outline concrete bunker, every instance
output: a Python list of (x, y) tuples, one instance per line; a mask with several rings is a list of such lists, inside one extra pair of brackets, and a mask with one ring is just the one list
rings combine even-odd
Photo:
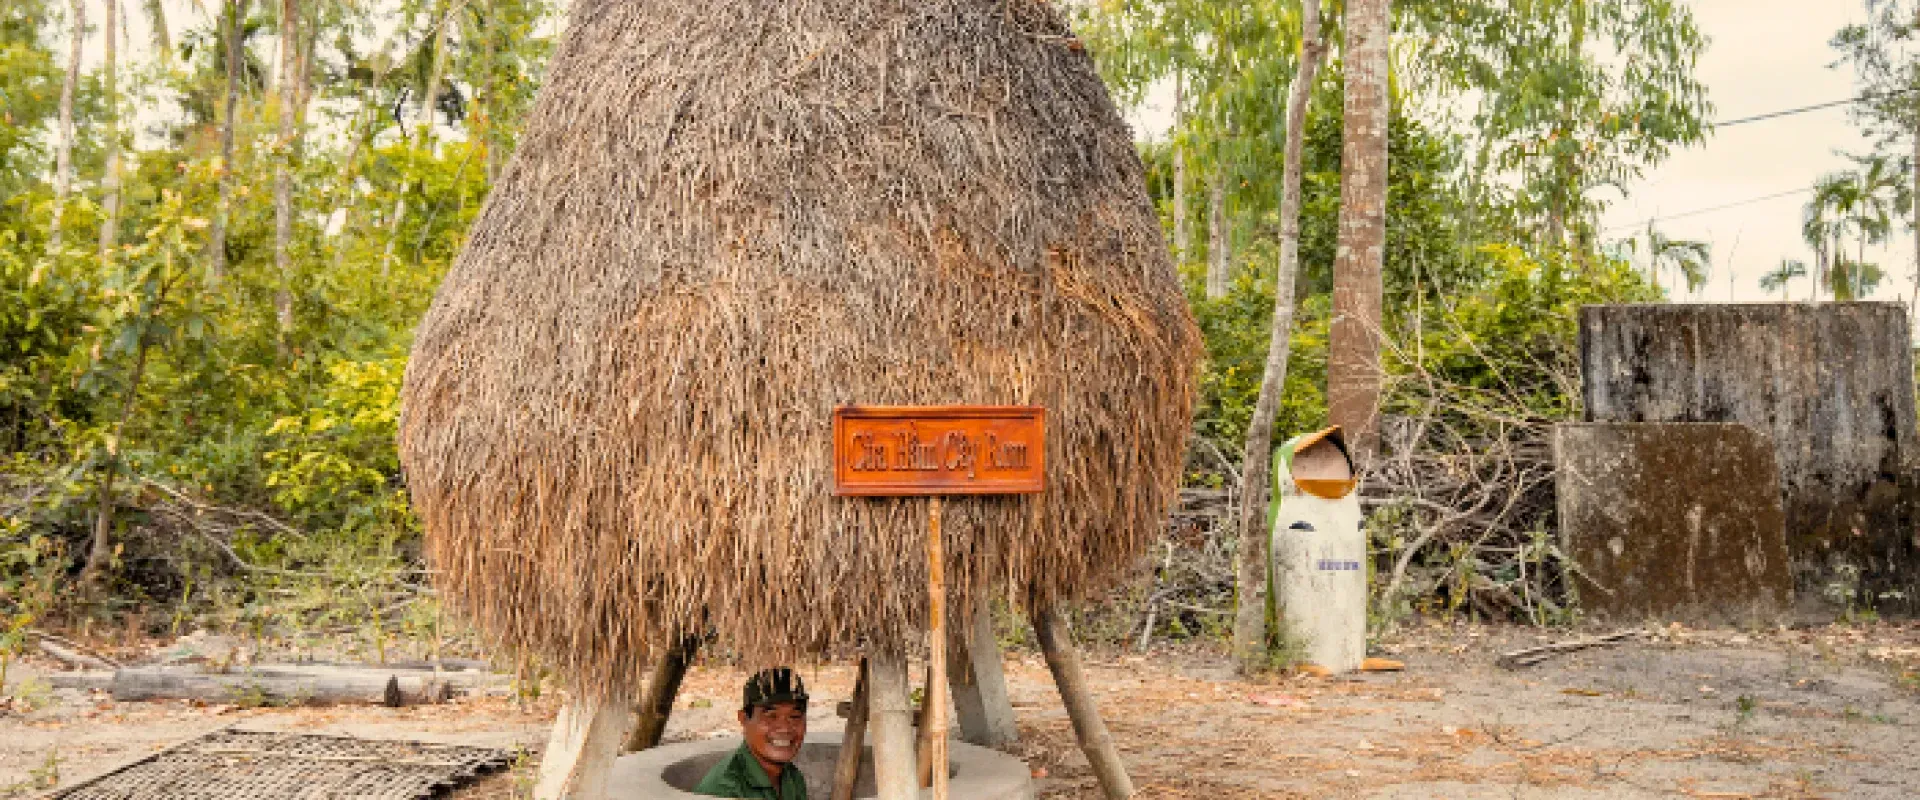
[(1911, 613), (1920, 597), (1920, 520), (1914, 511), (1915, 466), (1920, 460), (1920, 437), (1917, 433), (1912, 341), (1905, 307), (1897, 303), (1591, 305), (1580, 310), (1580, 358), (1587, 423), (1741, 423), (1769, 436), (1775, 451), (1795, 593), (1801, 611), (1823, 615), (1854, 605)]

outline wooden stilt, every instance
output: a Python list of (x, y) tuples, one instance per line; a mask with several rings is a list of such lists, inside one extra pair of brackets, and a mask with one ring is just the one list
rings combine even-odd
[(932, 730), (929, 713), (932, 706), (931, 688), (933, 680), (933, 670), (929, 666), (925, 672), (923, 683), (923, 702), (915, 717), (916, 733), (917, 785), (922, 788), (931, 787), (933, 773), (932, 750)]
[(949, 684), (957, 713), (961, 739), (975, 745), (992, 748), (1003, 748), (1017, 743), (1018, 734), (1005, 680), (1002, 653), (994, 634), (992, 616), (992, 599), (986, 592), (978, 592), (967, 624), (954, 626), (954, 634), (949, 638), (953, 664)]
[(700, 644), (700, 638), (690, 636), (683, 638), (665, 652), (657, 661), (643, 693), (642, 699), (635, 710), (636, 722), (625, 746), (626, 751), (638, 751), (658, 746), (665, 730), (683, 680)]
[(948, 679), (947, 648), (948, 644), (944, 547), (942, 529), (942, 498), (930, 497), (928, 549), (930, 606), (928, 676), (925, 687), (925, 710), (923, 722), (930, 745), (928, 757), (922, 767), (922, 776), (931, 771), (931, 783), (933, 800), (949, 800), (948, 747)]
[(904, 655), (874, 652), (869, 659), (870, 723), (873, 744), (878, 800), (918, 800), (916, 775), (911, 701)]
[(534, 790), (535, 800), (601, 800), (607, 796), (609, 788), (608, 778), (626, 736), (631, 718), (626, 701), (608, 701), (592, 705), (576, 699), (564, 708), (556, 721), (541, 767), (539, 779)]
[(861, 661), (850, 712), (848, 717), (832, 786), (831, 800), (852, 800), (859, 775), (869, 714), (870, 694), (868, 665), (864, 657)]
[(1100, 717), (1064, 617), (1058, 609), (1050, 607), (1033, 612), (1032, 618), (1034, 629), (1071, 721), (1078, 741), (1109, 800), (1130, 800), (1135, 791), (1110, 733)]

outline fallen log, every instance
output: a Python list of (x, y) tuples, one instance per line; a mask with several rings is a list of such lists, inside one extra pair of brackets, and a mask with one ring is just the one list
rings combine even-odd
[(114, 673), (110, 671), (83, 671), (79, 672), (53, 673), (45, 677), (51, 688), (56, 689), (100, 690), (104, 691), (110, 688)]
[(70, 668), (84, 670), (108, 670), (119, 668), (119, 664), (106, 657), (89, 652), (85, 648), (70, 640), (35, 630), (29, 630), (28, 635), (36, 640), (37, 647), (43, 653), (65, 664)]
[(1514, 651), (1503, 654), (1496, 660), (1496, 664), (1507, 669), (1516, 669), (1538, 664), (1558, 655), (1617, 644), (1640, 635), (1642, 631), (1636, 629), (1590, 638), (1557, 643)]
[(169, 667), (124, 668), (115, 672), (107, 689), (116, 701), (181, 699), (245, 705), (303, 705), (378, 704), (392, 707), (443, 702), (474, 687), (500, 679), (486, 673), (434, 673), (424, 671), (308, 666), (261, 665), (226, 673), (210, 673), (191, 668)]

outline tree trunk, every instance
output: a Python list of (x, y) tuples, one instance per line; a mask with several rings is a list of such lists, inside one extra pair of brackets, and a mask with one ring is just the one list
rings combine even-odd
[(338, 232), (329, 237), (334, 240), (333, 266), (336, 271), (344, 267), (346, 250), (354, 229), (353, 219), (359, 197), (359, 193), (355, 186), (355, 167), (373, 111), (370, 106), (373, 92), (363, 90), (361, 108), (356, 115), (355, 125), (349, 129), (348, 134), (352, 138), (346, 155), (342, 162), (340, 181), (340, 223)]
[(72, 152), (75, 136), (73, 109), (81, 62), (81, 55), (85, 37), (85, 0), (71, 0), (72, 23), (66, 72), (59, 103), (59, 135), (56, 147), (56, 159), (51, 216), (47, 253), (49, 257), (54, 257), (63, 245), (63, 222), (65, 202), (71, 188), (73, 175)]
[(1266, 628), (1268, 557), (1267, 510), (1273, 447), (1273, 427), (1286, 383), (1299, 250), (1304, 134), (1312, 89), (1327, 48), (1320, 31), (1320, 0), (1303, 0), (1302, 52), (1299, 69), (1290, 88), (1287, 108), (1280, 216), (1280, 258), (1277, 266), (1274, 306), (1267, 359), (1257, 403), (1248, 427), (1244, 450), (1238, 522), (1237, 579), (1239, 588), (1233, 635), (1234, 653), (1243, 673), (1264, 667), (1269, 635)]
[(1224, 297), (1228, 290), (1230, 281), (1231, 253), (1231, 237), (1227, 228), (1226, 199), (1226, 178), (1223, 167), (1216, 165), (1210, 179), (1208, 222), (1208, 264), (1205, 289), (1207, 298), (1216, 299)]
[(1815, 255), (1815, 266), (1810, 288), (1809, 303), (1818, 302), (1820, 287), (1825, 280), (1828, 270), (1828, 259), (1823, 237), (1815, 237), (1822, 240), (1814, 245)]
[(1382, 265), (1384, 256), (1388, 166), (1388, 72), (1389, 0), (1351, 0), (1347, 6), (1345, 59), (1346, 69), (1345, 116), (1342, 186), (1329, 349), (1328, 405), (1330, 421), (1344, 429), (1358, 463), (1368, 465), (1377, 444), (1378, 407), (1382, 381), (1380, 353), (1383, 296)]
[(241, 58), (241, 23), (245, 0), (229, 0), (225, 5), (224, 35), (225, 50), (224, 122), (221, 131), (221, 158), (218, 182), (218, 204), (209, 232), (209, 280), (216, 284), (223, 280), (228, 270), (227, 253), (227, 237), (230, 226), (233, 203), (232, 188), (239, 88), (239, 73)]
[(1849, 275), (1850, 299), (1857, 301), (1862, 298), (1864, 268), (1864, 252), (1867, 241), (1867, 236), (1863, 233), (1857, 245), (1857, 259)]
[(1916, 292), (1909, 305), (1910, 331), (1919, 319), (1915, 319), (1916, 309), (1920, 309), (1920, 129), (1916, 129), (1915, 135), (1912, 166), (1913, 174), (1913, 190), (1911, 214), (1914, 230), (1916, 250), (1915, 270), (1912, 277)]
[(1191, 253), (1192, 239), (1192, 229), (1187, 194), (1189, 185), (1187, 156), (1181, 138), (1185, 122), (1185, 87), (1184, 74), (1176, 73), (1175, 80), (1174, 121), (1172, 142), (1173, 174), (1172, 200), (1174, 221), (1174, 242), (1173, 253), (1176, 263), (1183, 265)]
[(165, 15), (165, 3), (157, 0), (149, 0), (144, 7), (151, 29), (151, 43), (160, 62), (171, 70), (175, 60), (174, 48), (169, 25)]
[(294, 213), (292, 196), (293, 164), (298, 154), (298, 116), (304, 93), (300, 86), (299, 6), (296, 0), (281, 0), (280, 19), (280, 62), (277, 80), (278, 150), (280, 154), (275, 169), (275, 232), (274, 255), (278, 284), (275, 294), (278, 351), (282, 363), (289, 359), (289, 338), (293, 327), (292, 258), (290, 253)]
[(495, 74), (497, 67), (497, 44), (494, 36), (495, 0), (485, 0), (480, 14), (471, 16), (472, 23), (468, 33), (469, 39), (480, 43), (479, 66), (481, 73), (476, 98), (476, 107), (472, 124), (482, 146), (484, 170), (489, 188), (496, 184), (506, 155), (500, 145), (497, 129), (498, 109), (494, 102), (496, 85)]
[(102, 185), (103, 194), (102, 207), (103, 216), (99, 234), (98, 251), (104, 267), (116, 247), (121, 201), (121, 154), (119, 120), (120, 99), (117, 89), (117, 51), (120, 17), (119, 0), (106, 0), (104, 33), (105, 45), (102, 71), (106, 122), (104, 139), (105, 163)]
[(1063, 615), (1058, 608), (1046, 608), (1032, 613), (1033, 628), (1072, 724), (1078, 743), (1109, 800), (1127, 800), (1135, 795), (1135, 790), (1110, 733), (1100, 715)]
[(150, 344), (146, 331), (142, 330), (138, 342), (135, 360), (120, 413), (106, 444), (107, 457), (97, 494), (96, 518), (87, 561), (81, 573), (79, 582), (84, 592), (90, 595), (96, 592), (105, 577), (107, 568), (113, 558), (112, 532), (116, 507), (115, 485), (120, 467), (121, 436), (136, 405), (137, 397), (147, 367)]
[(1832, 266), (1829, 272), (1829, 294), (1836, 303), (1846, 299), (1841, 297), (1841, 287), (1845, 285), (1845, 275), (1844, 242), (1840, 233), (1836, 232), (1834, 236)]
[[(433, 115), (438, 89), (445, 76), (447, 35), (451, 14), (448, 4), (443, 0), (437, 7), (437, 16), (433, 36), (434, 48), (428, 80), (416, 108), (415, 121), (419, 128), (419, 143), (431, 147), (433, 139)], [(407, 197), (412, 185), (410, 180), (402, 180), (391, 219), (391, 227), (382, 260), (381, 272), (382, 276), (389, 275), (402, 225), (407, 214)]]

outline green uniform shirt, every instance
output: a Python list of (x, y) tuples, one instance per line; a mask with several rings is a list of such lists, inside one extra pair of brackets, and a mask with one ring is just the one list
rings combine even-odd
[(788, 764), (782, 771), (778, 788), (758, 760), (743, 743), (735, 752), (714, 766), (693, 791), (697, 794), (725, 798), (741, 798), (747, 800), (806, 800), (808, 795), (804, 779), (796, 765)]

